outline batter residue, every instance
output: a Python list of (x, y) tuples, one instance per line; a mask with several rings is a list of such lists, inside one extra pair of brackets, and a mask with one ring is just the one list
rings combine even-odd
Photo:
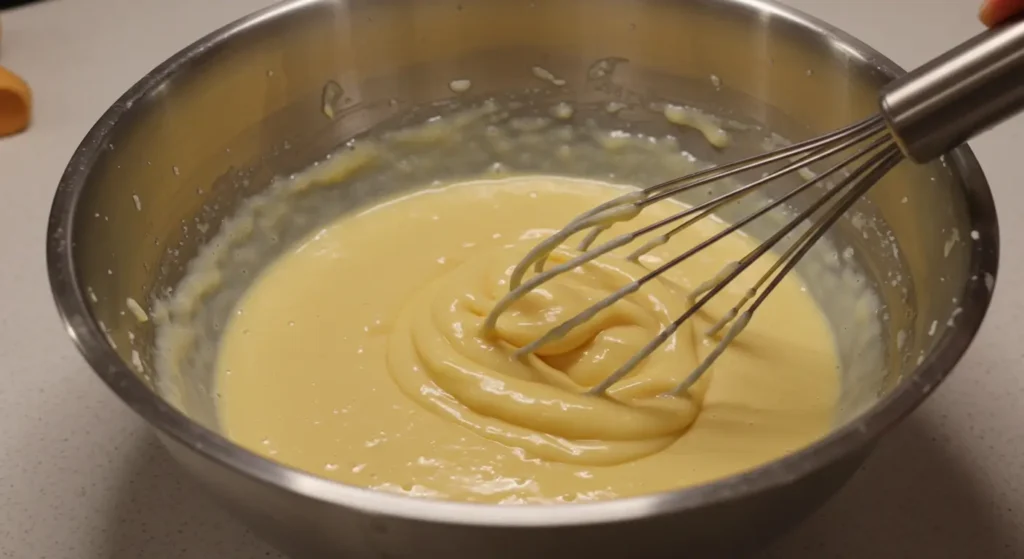
[[(676, 489), (747, 470), (817, 440), (832, 426), (839, 389), (837, 356), (828, 324), (795, 275), (786, 278), (702, 382), (677, 399), (657, 397), (680, 381), (715, 344), (703, 332), (737, 300), (772, 259), (754, 265), (603, 399), (581, 394), (613, 371), (689, 305), (689, 291), (753, 248), (753, 241), (734, 234), (597, 316), (593, 321), (523, 362), (511, 357), (512, 351), (657, 264), (721, 230), (721, 224), (705, 219), (634, 264), (624, 259), (633, 245), (544, 286), (501, 316), (495, 336), (482, 336), (479, 327), (494, 302), (506, 292), (509, 270), (532, 246), (584, 211), (623, 193), (622, 188), (594, 181), (534, 176), (455, 184), (421, 191), (342, 218), (303, 241), (266, 270), (240, 301), (222, 339), (217, 365), (220, 425), (229, 438), (274, 460), (349, 484), (417, 496), (497, 503), (564, 502), (612, 498)], [(680, 204), (664, 200), (607, 233), (611, 236), (680, 211)]]

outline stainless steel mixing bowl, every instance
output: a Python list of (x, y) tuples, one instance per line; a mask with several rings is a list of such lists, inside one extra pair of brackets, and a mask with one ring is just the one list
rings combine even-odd
[[(850, 416), (819, 442), (748, 473), (676, 492), (595, 504), (501, 507), (417, 500), (344, 486), (278, 465), (233, 445), (215, 432), (215, 422), (181, 414), (151, 389), (153, 323), (140, 324), (125, 307), (128, 297), (144, 304), (180, 279), (185, 264), (246, 195), (259, 191), (273, 176), (292, 173), (352, 136), (413, 105), (453, 96), (448, 81), (468, 77), (478, 93), (542, 87), (529, 69), (537, 64), (569, 81), (554, 93), (578, 100), (599, 101), (623, 95), (675, 99), (752, 118), (794, 137), (824, 132), (875, 112), (877, 88), (902, 70), (854, 38), (791, 9), (758, 0), (553, 0), (532, 2), (493, 0), (297, 0), (271, 7), (201, 39), (144, 77), (103, 115), (69, 162), (53, 202), (47, 245), (50, 282), (67, 330), (97, 374), (155, 429), (172, 454), (223, 503), (258, 534), (295, 557), (550, 557), (607, 552), (622, 556), (732, 556), (761, 544), (813, 510), (853, 473), (878, 438), (915, 407), (948, 374), (975, 335), (991, 297), (998, 259), (997, 222), (988, 186), (971, 152), (963, 147), (932, 166), (900, 166), (860, 209), (880, 219), (882, 236), (893, 236), (899, 252), (847, 223), (834, 232), (838, 244), (857, 245), (857, 255), (885, 303), (889, 375), (867, 386), (872, 404)], [(625, 59), (608, 78), (593, 64), (610, 56)], [(214, 225), (207, 231), (193, 225), (197, 220)]]

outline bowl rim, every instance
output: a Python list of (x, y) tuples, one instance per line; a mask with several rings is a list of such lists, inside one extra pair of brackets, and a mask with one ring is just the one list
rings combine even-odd
[[(959, 177), (968, 205), (967, 211), (982, 242), (973, 242), (969, 270), (978, 281), (966, 282), (956, 327), (948, 329), (911, 376), (859, 417), (804, 448), (749, 471), (688, 488), (642, 496), (580, 504), (505, 506), (429, 500), (385, 493), (332, 481), (273, 462), (234, 444), (218, 434), (195, 423), (148, 388), (113, 349), (90, 312), (76, 274), (72, 246), (73, 219), (83, 189), (117, 122), (140, 100), (218, 45), (276, 18), (329, 0), (285, 0), (228, 24), (191, 44), (152, 70), (120, 97), (98, 120), (75, 151), (60, 180), (50, 210), (46, 243), (47, 270), (53, 296), (65, 329), (91, 368), (121, 399), (161, 433), (208, 460), (250, 478), (322, 503), (350, 508), (368, 514), (393, 516), (413, 521), (495, 527), (553, 527), (616, 522), (681, 511), (733, 500), (791, 483), (868, 445), (909, 413), (949, 374), (975, 337), (991, 301), (998, 265), (998, 223), (989, 185), (973, 153), (965, 144), (944, 157), (945, 161)], [(816, 18), (769, 0), (718, 0), (737, 8), (766, 13), (821, 37), (893, 79), (906, 72), (901, 67), (857, 39)]]

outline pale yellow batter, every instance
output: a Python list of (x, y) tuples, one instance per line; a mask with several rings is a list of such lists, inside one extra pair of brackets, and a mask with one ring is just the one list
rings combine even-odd
[[(838, 363), (829, 326), (795, 275), (784, 280), (744, 331), (698, 385), (681, 398), (658, 397), (685, 377), (714, 344), (702, 332), (738, 300), (771, 258), (752, 267), (603, 399), (580, 393), (616, 368), (689, 305), (688, 292), (754, 247), (752, 240), (733, 234), (557, 342), (521, 362), (510, 353), (654, 265), (720, 230), (721, 225), (705, 219), (635, 265), (613, 255), (550, 283), (504, 313), (493, 336), (481, 336), (480, 325), (494, 302), (508, 291), (507, 274), (528, 249), (584, 211), (623, 192), (620, 188), (597, 182), (549, 177), (525, 177), (466, 183), (419, 192), (343, 218), (305, 240), (267, 270), (242, 299), (223, 337), (217, 365), (220, 423), (230, 439), (276, 460), (345, 483), (418, 496), (499, 503), (560, 502), (615, 498), (688, 486), (746, 470), (812, 442), (832, 426), (839, 389)], [(676, 213), (682, 206), (662, 201), (610, 235)], [(572, 255), (560, 251), (552, 265)]]

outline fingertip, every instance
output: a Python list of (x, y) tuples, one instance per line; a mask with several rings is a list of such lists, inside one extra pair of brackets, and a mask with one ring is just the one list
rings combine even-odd
[(992, 27), (1000, 24), (1015, 16), (1024, 13), (1024, 0), (984, 0), (979, 11), (979, 20), (988, 27)]
[(985, 0), (980, 7), (978, 13), (978, 18), (982, 24), (988, 27), (994, 26), (998, 21), (997, 11), (993, 6), (992, 0)]

